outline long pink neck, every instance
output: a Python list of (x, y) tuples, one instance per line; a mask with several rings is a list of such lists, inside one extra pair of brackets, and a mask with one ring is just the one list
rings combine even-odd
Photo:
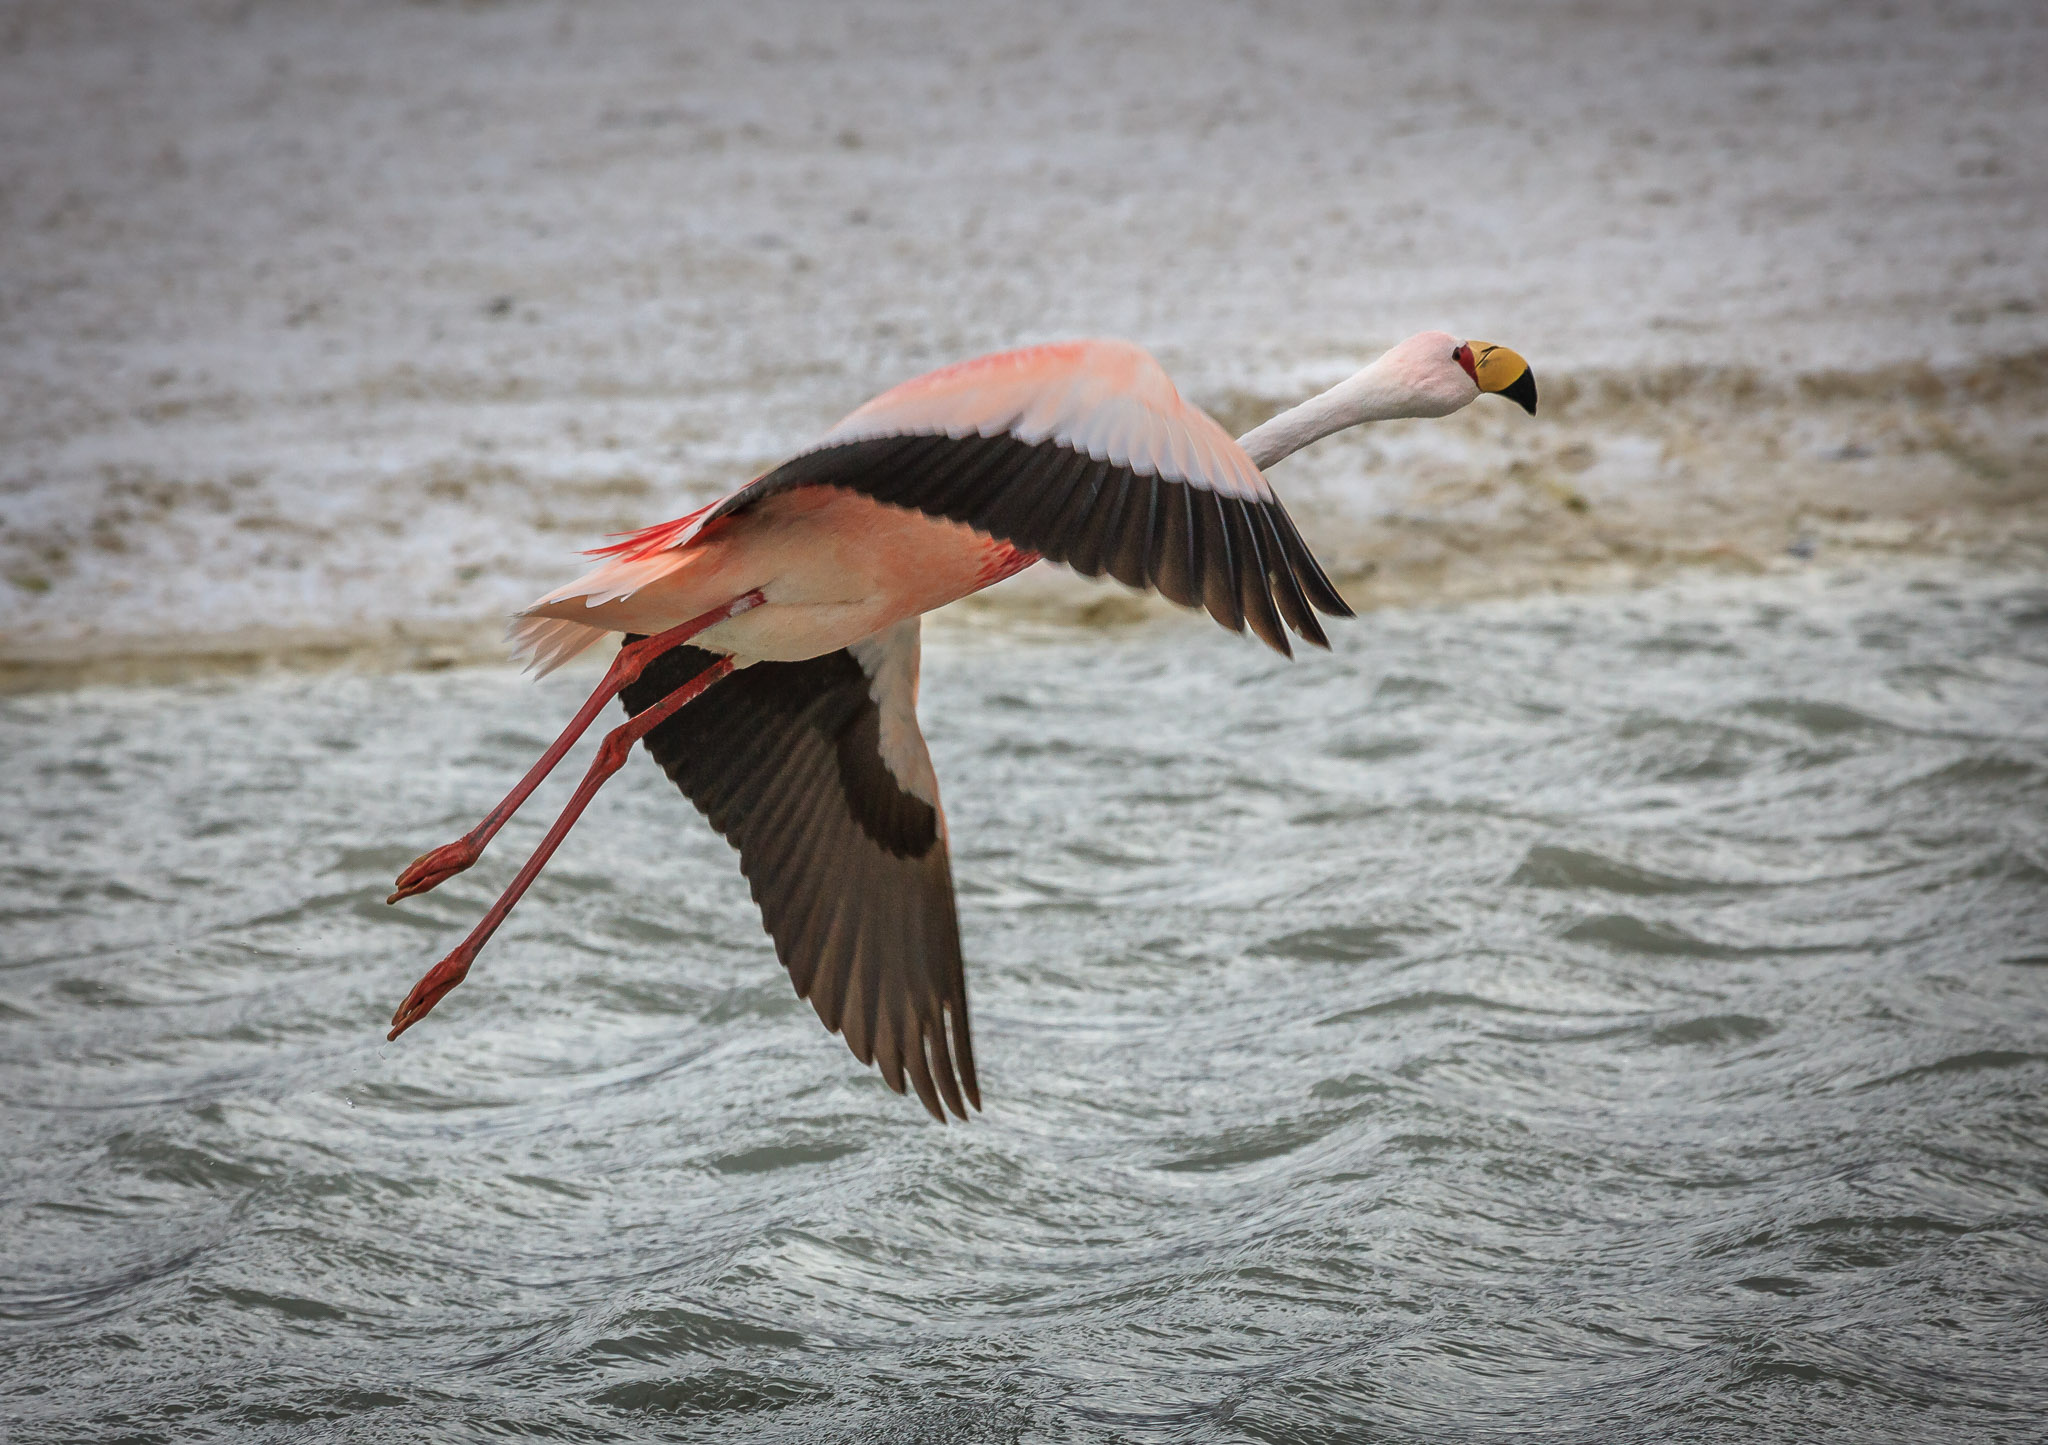
[(1237, 439), (1261, 471), (1319, 439), (1360, 424), (1415, 415), (1418, 398), (1377, 361), (1336, 386), (1276, 416)]

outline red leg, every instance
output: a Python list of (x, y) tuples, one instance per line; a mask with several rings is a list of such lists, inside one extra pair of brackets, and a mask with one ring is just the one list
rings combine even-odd
[(386, 899), (389, 904), (428, 890), (473, 865), (491, 839), (566, 754), (613, 697), (636, 680), (649, 661), (708, 628), (757, 607), (765, 601), (758, 589), (671, 629), (621, 648), (600, 684), (558, 738), (515, 787), (476, 827), (459, 839), (419, 856), (396, 878), (396, 890)]
[(734, 669), (733, 661), (724, 657), (656, 704), (608, 734), (574, 795), (517, 876), (466, 939), (420, 980), (394, 1015), (388, 1038), (393, 1040), (430, 1011), (440, 999), (462, 981), (478, 952), (538, 875), (603, 783), (624, 764), (634, 743)]

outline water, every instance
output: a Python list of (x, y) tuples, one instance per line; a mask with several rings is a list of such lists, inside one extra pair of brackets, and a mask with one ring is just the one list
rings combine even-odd
[(1291, 666), (1190, 618), (1091, 633), (982, 621), (942, 630), (929, 648), (924, 710), (953, 825), (987, 1114), (943, 1129), (852, 1061), (787, 989), (726, 849), (643, 762), (620, 777), (464, 986), (397, 1046), (380, 1042), (388, 1011), (517, 866), (560, 787), (471, 874), (395, 909), (380, 900), (398, 866), (467, 824), (544, 743), (581, 678), (536, 692), (504, 670), (295, 678), (49, 694), (0, 703), (4, 797), (0, 1372), (10, 1439), (1396, 1440), (2037, 1439), (2048, 1408), (2048, 812), (2048, 592), (2038, 576), (1918, 573), (1696, 582), (1651, 593), (1372, 615)]

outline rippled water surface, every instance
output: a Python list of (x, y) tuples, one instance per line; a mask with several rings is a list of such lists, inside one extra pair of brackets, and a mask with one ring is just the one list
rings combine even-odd
[(506, 671), (303, 678), (23, 697), (0, 704), (4, 798), (0, 1375), (12, 1438), (937, 1440), (2038, 1439), (2048, 1399), (2048, 591), (2037, 578), (1926, 576), (1701, 582), (1654, 593), (1369, 616), (1293, 665), (1191, 618), (1099, 633), (956, 628), (928, 647), (924, 711), (952, 818), (986, 1114), (939, 1128), (826, 1037), (777, 969), (729, 852), (643, 759), (619, 778), (460, 991), (396, 1046), (380, 1041), (390, 1008), (508, 878), (566, 783), (469, 875), (395, 909), (380, 900), (398, 866), (468, 824), (544, 743), (587, 677), (535, 689)]

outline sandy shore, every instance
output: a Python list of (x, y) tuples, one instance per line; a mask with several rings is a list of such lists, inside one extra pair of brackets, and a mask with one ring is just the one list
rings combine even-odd
[[(1240, 429), (1426, 325), (1511, 343), (1536, 361), (1546, 404), (1536, 423), (1497, 406), (1338, 440), (1275, 471), (1317, 544), (1364, 604), (1651, 579), (1690, 565), (1761, 569), (1902, 549), (2039, 565), (2048, 523), (2048, 155), (2027, 140), (2048, 130), (2048, 12), (2020, 2), (1879, 15), (1759, 2), (1737, 5), (1038, 7), (971, 13), (941, 6), (387, 5), (10, 6), (0, 13), (0, 683), (148, 674), (191, 658), (442, 662), (491, 652), (503, 613), (566, 572), (599, 534), (673, 514), (794, 448), (879, 387), (952, 357), (1060, 335), (1121, 333), (1151, 346), (1192, 396)], [(1118, 593), (1028, 576), (983, 605), (1119, 613)]]

